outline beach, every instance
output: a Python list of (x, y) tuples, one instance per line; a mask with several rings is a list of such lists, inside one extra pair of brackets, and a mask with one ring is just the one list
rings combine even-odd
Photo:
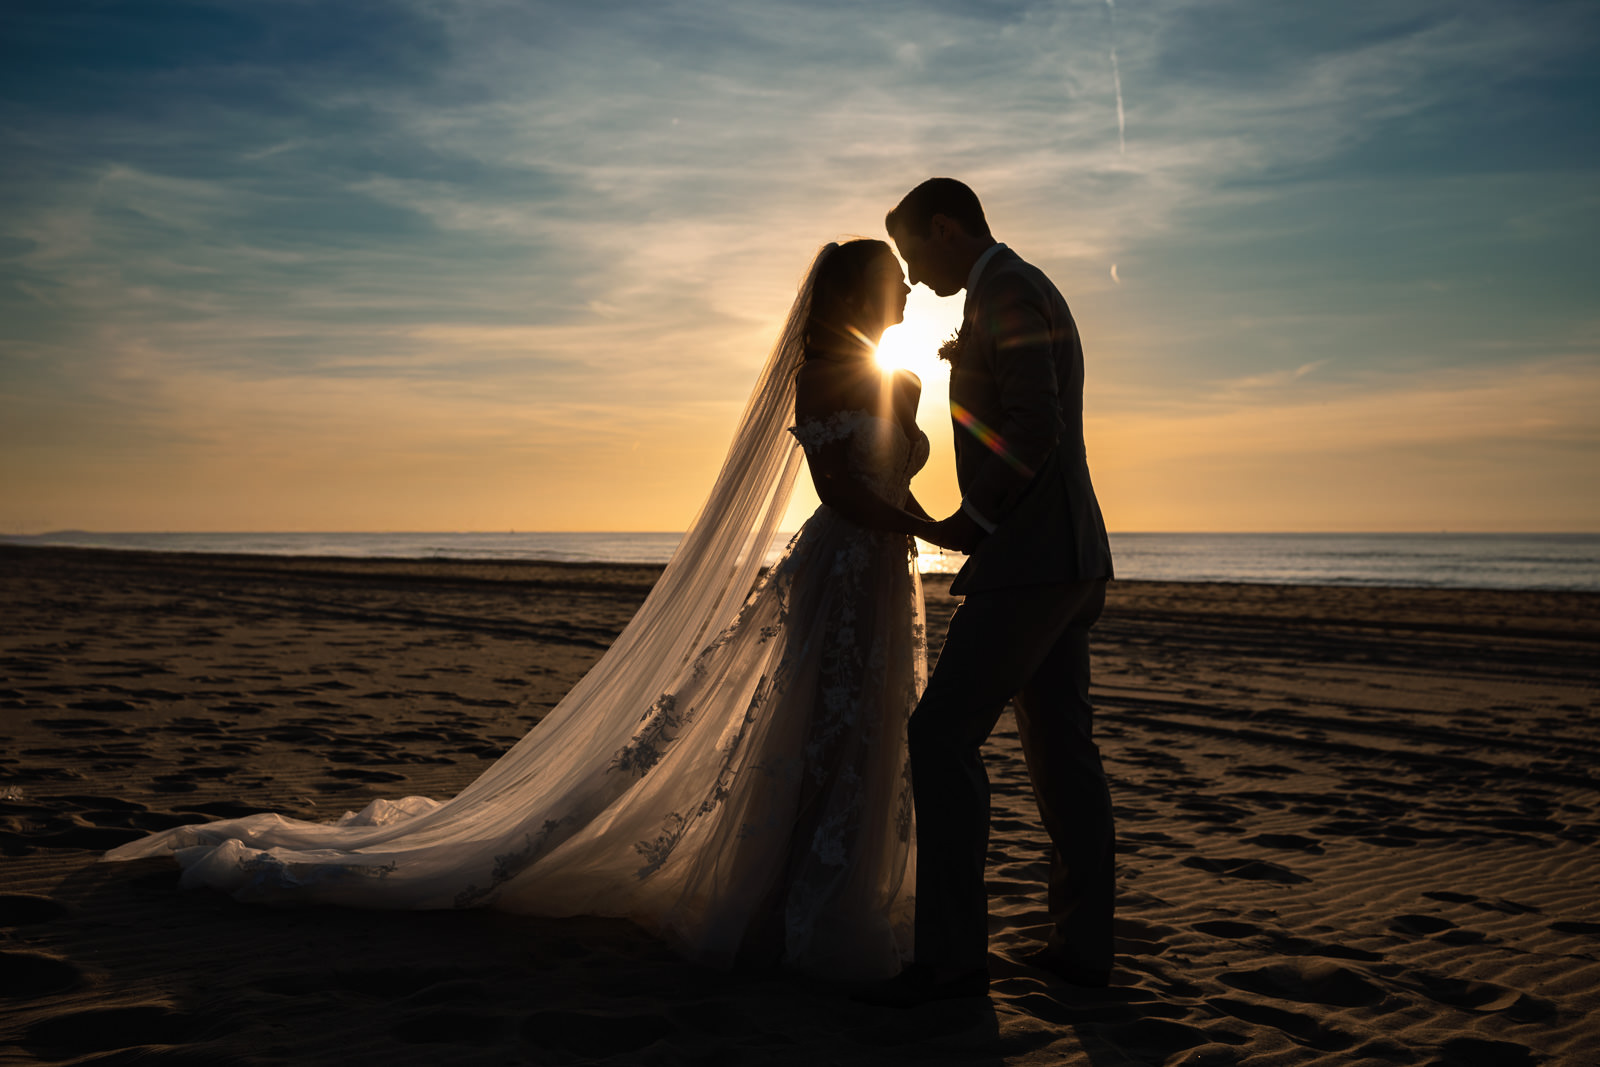
[[(0, 547), (0, 1063), (681, 1064), (1252, 1064), (1594, 1064), (1600, 1032), (1600, 593), (1114, 581), (1093, 644), (1098, 735), (1112, 781), (1119, 830), (1117, 956), (1111, 989), (1077, 990), (1019, 962), (1044, 933), (1045, 846), (1009, 713), (988, 745), (994, 822), (990, 844), (991, 998), (898, 1011), (865, 1006), (813, 981), (694, 967), (620, 919), (537, 919), (486, 912), (403, 913), (250, 907), (213, 892), (181, 892), (171, 862), (99, 863), (100, 852), (153, 829), (266, 810), (329, 821), (378, 797), (453, 795), (530, 728), (604, 652), (660, 575), (659, 566), (205, 555)], [(931, 658), (954, 606), (946, 578), (926, 580)]]

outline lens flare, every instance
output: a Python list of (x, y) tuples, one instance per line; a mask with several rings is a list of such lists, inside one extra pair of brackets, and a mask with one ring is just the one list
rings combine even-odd
[(1013, 453), (1003, 437), (979, 419), (963, 406), (952, 400), (949, 405), (953, 418), (981, 444), (997, 455), (1025, 477), (1031, 478), (1034, 472)]

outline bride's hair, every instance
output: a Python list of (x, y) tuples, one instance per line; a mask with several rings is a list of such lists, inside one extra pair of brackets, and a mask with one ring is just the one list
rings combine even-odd
[(825, 249), (816, 270), (810, 309), (804, 329), (805, 352), (808, 359), (815, 351), (862, 347), (858, 335), (871, 324), (855, 321), (858, 315), (851, 302), (863, 288), (868, 268), (880, 257), (895, 258), (891, 248), (884, 241), (862, 238), (831, 246)]

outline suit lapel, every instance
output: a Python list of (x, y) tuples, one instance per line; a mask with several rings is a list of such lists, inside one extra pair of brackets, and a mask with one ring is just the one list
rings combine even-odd
[(961, 341), (956, 359), (952, 361), (949, 391), (958, 484), (965, 491), (968, 480), (975, 475), (988, 451), (973, 436), (956, 411), (957, 406), (965, 410), (968, 416), (998, 425), (997, 412), (990, 410), (989, 360), (994, 340), (982, 327), (985, 316), (984, 291), (1006, 264), (1017, 259), (1017, 253), (1003, 245), (986, 265), (976, 284), (967, 293), (960, 330)]

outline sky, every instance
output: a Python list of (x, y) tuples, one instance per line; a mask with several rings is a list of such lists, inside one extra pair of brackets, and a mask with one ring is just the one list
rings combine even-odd
[[(1072, 305), (1087, 351), (1086, 446), (1107, 525), (1116, 531), (1600, 531), (1600, 7), (1589, 1), (1375, 0), (1310, 5), (1267, 0), (670, 1), (140, 2), (12, 0), (0, 14), (0, 535), (75, 529), (118, 531), (682, 530), (696, 512), (808, 262), (827, 240), (882, 235), (883, 212), (926, 176), (961, 177), (981, 196), (996, 237), (1047, 272)], [(957, 505), (944, 374), (932, 349), (960, 323), (960, 302), (918, 289), (884, 347), (924, 377), (921, 413), (935, 456), (913, 487), (936, 515)]]

